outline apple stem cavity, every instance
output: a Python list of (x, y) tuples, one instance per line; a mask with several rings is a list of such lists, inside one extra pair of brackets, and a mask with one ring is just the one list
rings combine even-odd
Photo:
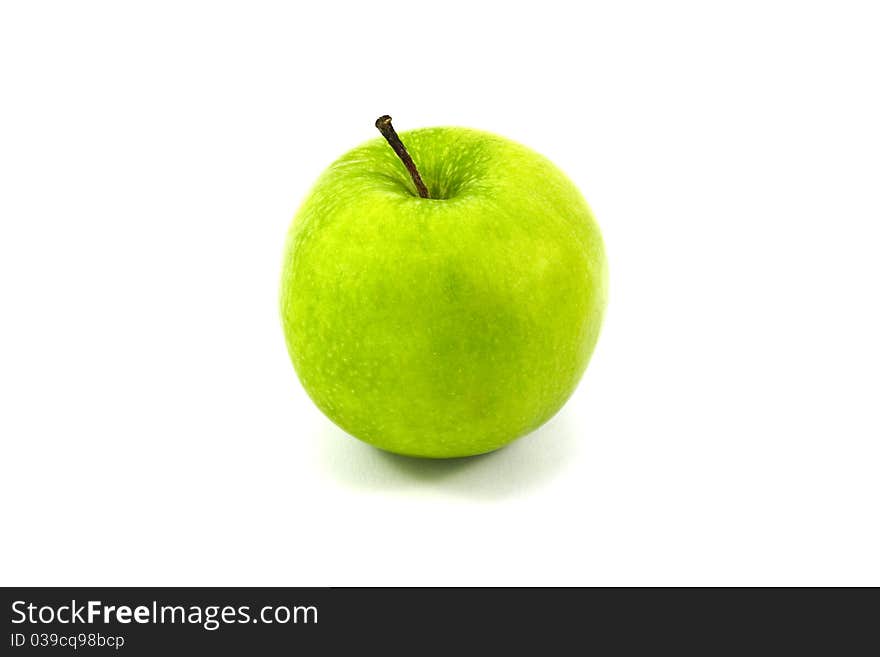
[(406, 167), (421, 198), (430, 198), (428, 190), (422, 179), (414, 162), (392, 125), (392, 118), (388, 115), (383, 115), (376, 120), (375, 125)]

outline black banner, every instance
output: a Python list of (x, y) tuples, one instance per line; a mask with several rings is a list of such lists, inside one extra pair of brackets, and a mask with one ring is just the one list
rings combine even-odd
[(335, 654), (342, 649), (395, 654), (417, 654), (445, 649), (468, 655), (480, 646), (487, 650), (514, 647), (518, 653), (558, 654), (604, 647), (606, 652), (626, 654), (647, 649), (688, 649), (712, 653), (722, 648), (735, 648), (755, 653), (788, 652), (798, 644), (831, 654), (857, 654), (852, 650), (879, 643), (871, 633), (879, 608), (877, 590), (803, 589), (416, 589), (222, 588), (2, 588), (4, 626), (3, 655), (56, 654), (192, 655), (216, 651), (237, 654), (277, 654), (306, 650), (308, 654)]

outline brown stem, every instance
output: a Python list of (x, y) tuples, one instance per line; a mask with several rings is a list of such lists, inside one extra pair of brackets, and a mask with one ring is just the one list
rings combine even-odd
[(430, 198), (428, 190), (423, 181), (418, 171), (414, 162), (391, 124), (392, 118), (387, 115), (383, 115), (376, 120), (375, 125), (380, 132), (404, 164), (410, 175), (419, 193), (420, 197), (425, 198)]

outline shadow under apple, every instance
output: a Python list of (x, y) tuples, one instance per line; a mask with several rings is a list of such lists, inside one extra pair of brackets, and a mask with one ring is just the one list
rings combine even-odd
[(322, 435), (318, 436), (319, 459), (327, 473), (342, 483), (355, 488), (387, 492), (428, 488), (443, 493), (476, 499), (489, 500), (515, 496), (550, 482), (573, 458), (577, 437), (570, 427), (564, 411), (539, 429), (501, 449), (484, 455), (453, 459), (424, 459), (402, 456), (379, 450), (351, 437), (330, 422), (324, 422)]

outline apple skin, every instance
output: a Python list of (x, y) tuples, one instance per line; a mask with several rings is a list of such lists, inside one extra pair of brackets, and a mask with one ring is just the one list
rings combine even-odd
[(380, 137), (350, 151), (326, 169), (299, 210), (288, 233), (281, 284), (281, 314), (289, 353), (304, 389), (324, 414), (346, 432), (381, 449), (404, 455), (439, 458), (469, 456), (492, 451), (537, 428), (551, 418), (570, 397), (587, 366), (599, 334), (607, 299), (608, 273), (602, 236), (587, 204), (573, 183), (546, 158), (519, 144), (492, 134), (456, 126), (407, 131), (400, 134), (432, 196), (420, 199), (404, 165)]

